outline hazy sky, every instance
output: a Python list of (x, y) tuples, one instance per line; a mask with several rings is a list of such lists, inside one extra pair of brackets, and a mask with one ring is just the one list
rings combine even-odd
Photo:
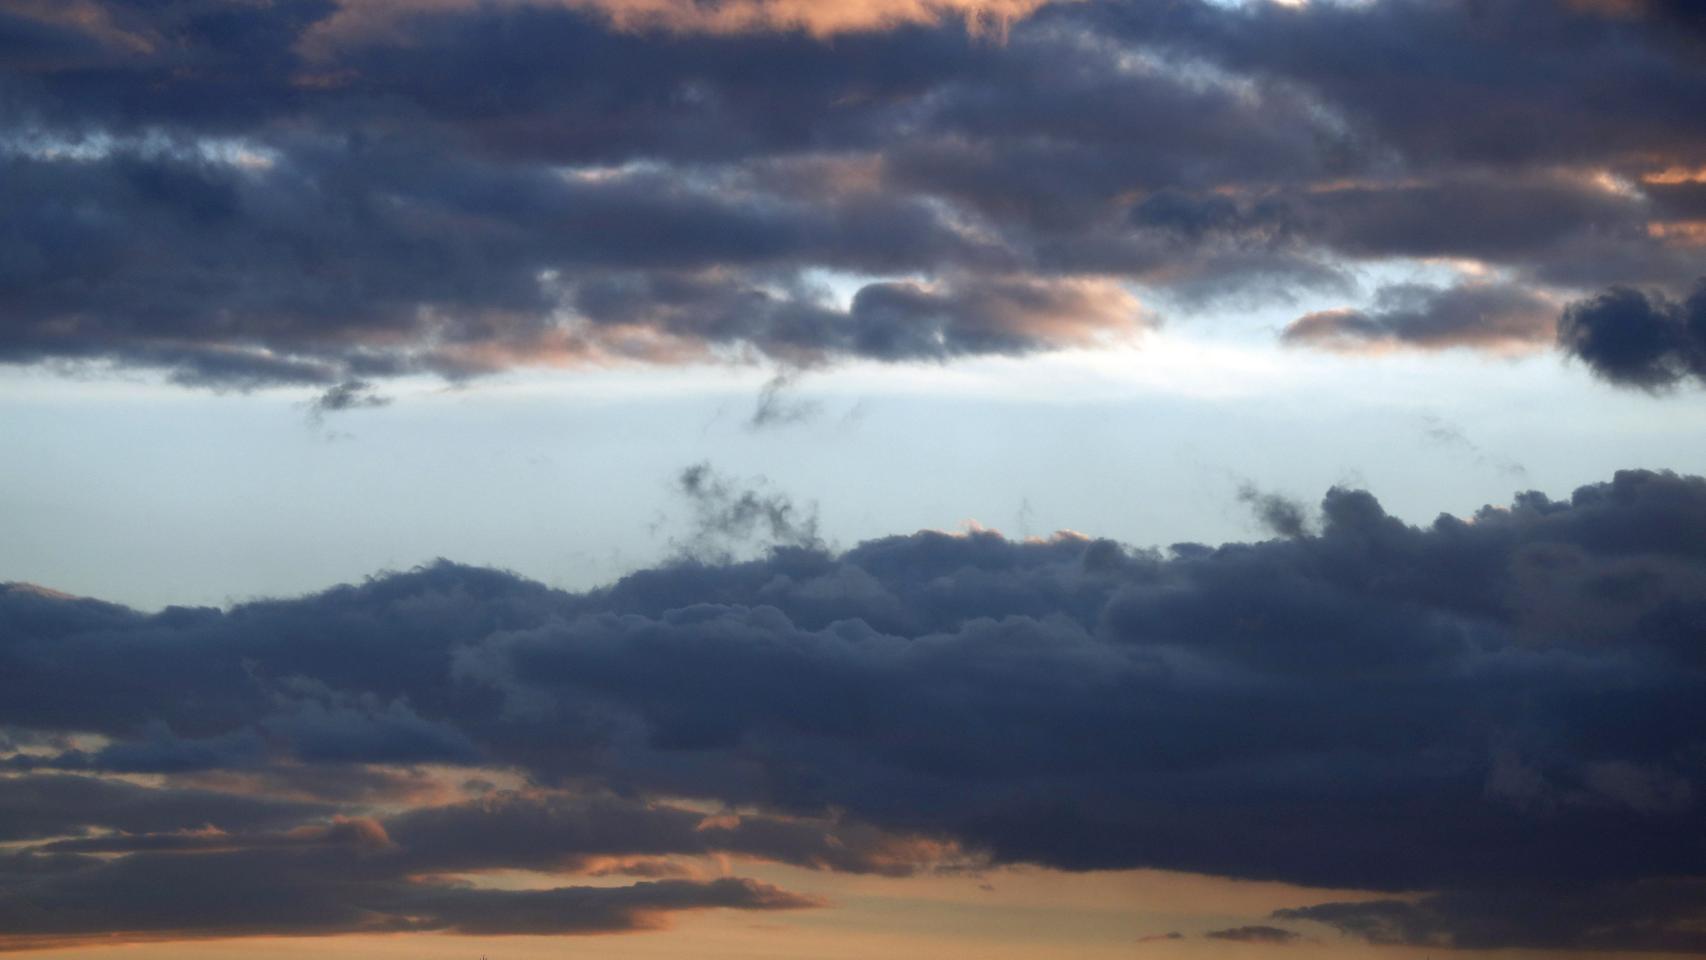
[(1706, 18), (1679, 0), (0, 0), (0, 953), (91, 957), (1087, 958), (1705, 956), (1706, 919)]

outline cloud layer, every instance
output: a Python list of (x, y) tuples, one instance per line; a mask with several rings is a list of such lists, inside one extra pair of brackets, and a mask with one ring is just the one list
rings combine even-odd
[(171, 2), (0, 3), (0, 360), (15, 363), (111, 363), (157, 367), (190, 384), (341, 383), (420, 370), (457, 378), (522, 365), (767, 357), (789, 365), (1020, 353), (1127, 337), (1151, 321), (1134, 296), (1162, 292), (1186, 304), (1312, 291), (1352, 295), (1356, 266), (1418, 258), (1474, 262), (1498, 280), (1304, 324), (1304, 341), (1325, 329), (1394, 344), (1507, 346), (1544, 337), (1541, 298), (1634, 284), (1678, 298), (1700, 273), (1706, 74), (1690, 20), (1664, 6), (1516, 0), (1306, 5), (922, 0), (849, 2), (619, 0)]
[[(640, 928), (675, 909), (805, 907), (800, 897), (752, 884), (695, 879), (679, 860), (713, 854), (836, 870), (898, 874), (957, 865), (1032, 863), (1068, 870), (1147, 867), (1393, 893), (1375, 903), (1302, 904), (1279, 920), (1317, 920), (1381, 943), (1699, 950), (1705, 864), (1699, 801), (1706, 747), (1706, 480), (1632, 470), (1558, 501), (1530, 492), (1506, 506), (1413, 528), (1387, 516), (1369, 493), (1333, 489), (1312, 518), (1287, 512), (1282, 540), (1152, 553), (1074, 536), (1020, 543), (989, 533), (896, 536), (830, 554), (806, 537), (756, 560), (678, 561), (584, 595), (555, 591), (502, 572), (441, 564), (296, 599), (150, 614), (15, 586), (0, 593), (0, 728), (8, 731), (0, 819), (29, 848), (7, 856), (0, 897), (9, 932), (59, 939), (116, 932), (208, 931), (220, 916), (118, 894), (167, 870), (195, 889), (220, 890), (228, 873), (275, 885), (266, 915), (231, 914), (242, 931), (323, 932), (397, 923), (487, 932)], [(617, 894), (557, 886), (516, 898), (452, 881), (498, 868), (663, 878)], [(704, 496), (709, 527), (749, 500), (757, 524), (782, 500), (742, 497), (702, 469), (683, 478)], [(423, 794), (405, 770), (464, 769), (465, 786)], [(160, 775), (158, 788), (109, 779), (116, 773)], [(1560, 903), (1579, 925), (1552, 923)], [(316, 892), (329, 875), (345, 892)]]

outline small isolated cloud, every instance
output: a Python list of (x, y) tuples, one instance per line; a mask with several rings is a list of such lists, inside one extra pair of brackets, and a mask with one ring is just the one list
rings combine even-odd
[(1247, 925), (1237, 927), (1207, 932), (1205, 938), (1234, 942), (1279, 945), (1290, 945), (1302, 939), (1301, 935), (1293, 931), (1266, 925)]
[(750, 544), (820, 548), (816, 506), (801, 507), (788, 494), (764, 489), (762, 480), (746, 486), (715, 471), (709, 463), (698, 463), (683, 470), (676, 478), (675, 488), (691, 509), (690, 529), (680, 547), (684, 557), (726, 560), (737, 547)]
[(1436, 415), (1429, 414), (1422, 417), (1420, 426), (1423, 438), (1442, 449), (1455, 451), (1465, 456), (1478, 465), (1489, 466), (1501, 473), (1514, 478), (1526, 478), (1527, 470), (1522, 464), (1508, 457), (1487, 450), (1469, 438), (1462, 427)]
[(761, 387), (754, 410), (747, 422), (748, 429), (756, 430), (802, 423), (821, 414), (822, 406), (818, 401), (793, 397), (789, 394), (798, 383), (799, 375), (797, 371), (785, 370), (777, 373)]
[(309, 402), (308, 411), (310, 422), (316, 425), (322, 424), (327, 415), (351, 410), (380, 408), (391, 403), (390, 398), (374, 393), (371, 384), (363, 380), (346, 380), (331, 387)]

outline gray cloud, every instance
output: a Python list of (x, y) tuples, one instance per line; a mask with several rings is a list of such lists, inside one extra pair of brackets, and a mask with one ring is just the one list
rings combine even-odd
[(680, 547), (686, 558), (728, 563), (735, 548), (748, 543), (775, 544), (811, 549), (821, 547), (815, 506), (802, 509), (786, 493), (767, 491), (760, 486), (747, 486), (716, 472), (707, 461), (685, 468), (676, 479), (676, 487), (693, 512), (689, 535)]
[(753, 412), (747, 422), (749, 428), (755, 430), (800, 423), (817, 416), (821, 411), (821, 404), (815, 401), (794, 399), (788, 396), (788, 392), (797, 384), (799, 374), (795, 371), (782, 371), (770, 378), (761, 388)]
[(1493, 349), (1530, 349), (1553, 341), (1557, 309), (1549, 300), (1523, 287), (1493, 283), (1471, 283), (1445, 288), (1414, 284), (1387, 285), (1377, 290), (1372, 310), (1341, 309), (1308, 314), (1290, 323), (1281, 336), (1286, 343), (1349, 351), (1398, 346), (1427, 349), (1470, 346)]
[[(1706, 670), (1697, 639), (1706, 608), (1706, 480), (1631, 470), (1559, 501), (1527, 492), (1507, 506), (1413, 528), (1386, 515), (1368, 493), (1334, 489), (1321, 503), (1319, 533), (1157, 554), (1074, 537), (1018, 544), (989, 533), (887, 537), (836, 554), (794, 536), (757, 559), (688, 561), (636, 573), (590, 594), (560, 593), (503, 573), (442, 564), (297, 599), (151, 614), (15, 588), (0, 592), (0, 721), (27, 750), (7, 784), (106, 784), (88, 774), (155, 769), (203, 792), (159, 798), (211, 812), (128, 820), (116, 798), (28, 831), (45, 842), (72, 825), (158, 835), (214, 823), (232, 835), (272, 836), (362, 810), (360, 796), (289, 813), (217, 812), (214, 774), (253, 784), (257, 773), (424, 763), (523, 770), (544, 797), (487, 792), (483, 802), (380, 817), (392, 863), (454, 872), (507, 863), (590, 869), (589, 857), (664, 859), (718, 852), (842, 870), (908, 873), (950, 849), (977, 863), (1039, 863), (1065, 869), (1147, 867), (1342, 888), (1428, 893), (1426, 923), (1444, 929), (1462, 910), (1441, 906), (1495, 887), (1543, 903), (1596, 902), (1594, 945), (1642, 948), (1648, 922), (1610, 893), (1643, 883), (1679, 884), (1655, 904), (1672, 945), (1697, 902), (1685, 894), (1706, 871), (1698, 843)], [(701, 468), (685, 480), (705, 498), (708, 519), (752, 532), (800, 529), (790, 502), (754, 497)], [(601, 797), (685, 797), (759, 812), (707, 829), (668, 804), (602, 802)], [(264, 843), (225, 852), (239, 858), (364, 857), (320, 834), (307, 851)], [(54, 750), (51, 739), (70, 730), (108, 738), (104, 747)], [(1510, 945), (1548, 946), (1551, 940), (1512, 921)], [(173, 855), (150, 838), (131, 857)], [(72, 845), (42, 856), (87, 856)]]
[(372, 392), (371, 384), (361, 380), (347, 380), (328, 389), (309, 403), (309, 416), (312, 423), (322, 423), (326, 414), (358, 409), (369, 409), (381, 407), (390, 403), (390, 399)]
[(1293, 931), (1267, 925), (1246, 925), (1238, 927), (1211, 931), (1204, 934), (1205, 938), (1235, 942), (1280, 945), (1287, 945), (1302, 939), (1301, 935)]
[[(227, 388), (291, 382), (325, 389), (419, 370), (459, 378), (519, 365), (619, 356), (664, 362), (741, 353), (799, 365), (856, 357), (901, 362), (1092, 344), (1133, 327), (1121, 284), (1152, 287), (1194, 306), (1346, 288), (1352, 266), (1400, 257), (1476, 258), (1505, 269), (1522, 287), (1652, 286), (1676, 297), (1699, 272), (1684, 226), (1699, 219), (1699, 184), (1661, 171), (1698, 168), (1706, 149), (1693, 121), (1706, 101), (1706, 75), (1664, 3), (1616, 12), (1550, 0), (1309, 6), (1169, 4), (1165, 14), (1113, 2), (1044, 4), (997, 38), (949, 18), (823, 37), (784, 28), (722, 32), (615, 24), (597, 11), (545, 4), (396, 6), (374, 30), (330, 0), (228, 5), (91, 0), (81, 20), (29, 3), (0, 10), (7, 121), (0, 134), (0, 361), (152, 366), (187, 384)], [(1510, 308), (1474, 314), (1436, 303), (1384, 333), (1495, 347), (1514, 337)], [(812, 287), (824, 269), (873, 278), (847, 308)]]
[(1568, 306), (1559, 325), (1559, 342), (1568, 353), (1585, 361), (1596, 374), (1614, 384), (1654, 390), (1672, 387), (1686, 380), (1706, 381), (1706, 282), (1702, 283), (1688, 300), (1681, 303), (1626, 287), (1616, 287)]
[(196, 853), (136, 853), (110, 860), (82, 856), (42, 877), (0, 890), (0, 950), (63, 946), (110, 939), (113, 934), (132, 939), (441, 931), (484, 935), (613, 933), (654, 928), (675, 912), (708, 909), (778, 910), (819, 906), (820, 902), (747, 879), (641, 881), (626, 887), (583, 886), (533, 890), (497, 890), (406, 879), (390, 872), (385, 856), (350, 844), (307, 849)]
[(1482, 889), (1421, 898), (1415, 901), (1391, 900), (1326, 904), (1278, 911), (1277, 918), (1321, 922), (1372, 943), (1483, 950), (1508, 949), (1643, 951), (1696, 954), (1706, 950), (1706, 939), (1700, 934), (1699, 921), (1706, 909), (1706, 890), (1696, 878), (1668, 880), (1656, 879), (1585, 889), (1568, 885), (1538, 889)]
[(1292, 538), (1304, 536), (1309, 532), (1309, 520), (1305, 505), (1279, 494), (1263, 492), (1251, 483), (1240, 484), (1237, 494), (1239, 501), (1248, 505), (1265, 528), (1278, 536)]

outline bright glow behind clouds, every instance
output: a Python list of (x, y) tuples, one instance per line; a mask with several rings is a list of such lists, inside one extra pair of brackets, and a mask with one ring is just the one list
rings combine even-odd
[(1019, 536), (1076, 528), (1140, 545), (1247, 538), (1259, 530), (1234, 495), (1245, 481), (1313, 503), (1330, 484), (1369, 486), (1395, 514), (1423, 523), (1441, 509), (1464, 513), (1531, 487), (1556, 495), (1624, 466), (1706, 470), (1706, 452), (1688, 441), (1706, 422), (1691, 393), (1660, 399), (1612, 391), (1550, 355), (1498, 360), (1457, 352), (1349, 358), (1196, 336), (1169, 327), (1129, 349), (925, 366), (864, 365), (808, 375), (786, 395), (818, 406), (810, 422), (758, 430), (750, 426), (761, 370), (624, 368), (508, 377), (459, 391), (425, 381), (393, 384), (391, 407), (343, 413), (310, 425), (300, 392), (209, 395), (135, 381), (85, 381), (12, 370), (0, 383), (0, 438), (14, 453), (0, 468), (0, 496), (12, 507), (0, 556), (0, 576), (149, 607), (288, 594), (440, 557), (501, 566), (560, 586), (594, 586), (670, 553), (688, 521), (671, 483), (680, 468), (706, 459), (731, 476), (768, 478), (771, 488), (817, 504), (826, 537), (842, 546), (899, 531), (980, 523)]

